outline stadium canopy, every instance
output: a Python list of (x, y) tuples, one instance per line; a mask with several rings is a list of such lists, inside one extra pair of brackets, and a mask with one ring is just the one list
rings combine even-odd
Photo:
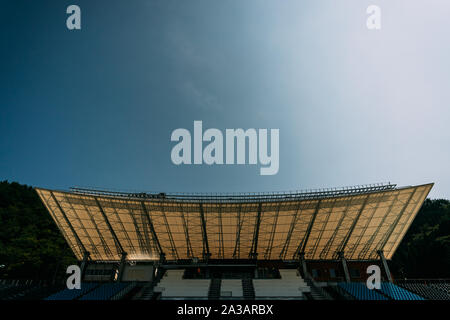
[(204, 195), (121, 193), (72, 188), (69, 192), (36, 188), (37, 192), (77, 258), (81, 260), (87, 251), (91, 259), (97, 261), (119, 261), (122, 257), (134, 261), (159, 260), (162, 253), (169, 260), (180, 260), (196, 258), (227, 259), (295, 260), (302, 252), (307, 260), (337, 259), (340, 251), (349, 260), (376, 260), (378, 250), (383, 250), (385, 257), (390, 260), (434, 184), (428, 184), (398, 188), (394, 185), (389, 184), (297, 193)]

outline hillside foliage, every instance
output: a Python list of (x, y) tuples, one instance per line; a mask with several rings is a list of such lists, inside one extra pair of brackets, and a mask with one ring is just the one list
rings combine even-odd
[(65, 266), (76, 263), (75, 258), (55, 224), (33, 188), (25, 185), (3, 181), (0, 186), (0, 278), (50, 280), (57, 279), (65, 274)]

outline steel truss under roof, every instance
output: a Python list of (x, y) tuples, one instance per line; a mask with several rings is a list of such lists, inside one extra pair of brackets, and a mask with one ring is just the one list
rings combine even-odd
[(392, 185), (381, 185), (340, 189), (332, 189), (302, 193), (246, 194), (236, 195), (204, 195), (121, 193), (74, 188), (69, 192), (36, 188), (37, 192), (77, 258), (81, 260), (85, 252), (89, 252), (91, 259), (98, 261), (119, 261), (125, 253), (126, 259), (135, 261), (158, 260), (163, 253), (167, 260), (176, 260), (198, 258), (223, 259), (240, 259), (289, 260), (298, 259), (302, 252), (307, 260), (337, 259), (340, 251), (348, 260), (366, 260), (377, 259), (377, 250), (383, 250), (386, 258), (390, 260), (434, 184), (399, 188)]

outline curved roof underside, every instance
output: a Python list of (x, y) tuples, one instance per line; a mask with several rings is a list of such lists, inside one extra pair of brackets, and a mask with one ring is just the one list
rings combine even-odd
[(190, 259), (196, 257), (200, 259), (209, 253), (210, 259), (242, 259), (255, 258), (267, 260), (288, 260), (297, 259), (300, 252), (304, 252), (306, 259), (336, 259), (341, 251), (348, 260), (377, 259), (377, 250), (383, 250), (386, 258), (391, 258), (434, 184), (416, 186), (312, 198), (280, 200), (241, 201), (221, 202), (159, 198), (147, 199), (129, 198), (117, 195), (89, 194), (48, 190), (37, 188), (37, 192), (77, 258), (81, 260), (85, 251), (89, 252), (92, 260), (103, 261), (119, 261), (123, 253), (127, 253), (127, 260), (159, 260), (160, 253), (164, 253), (167, 260)]

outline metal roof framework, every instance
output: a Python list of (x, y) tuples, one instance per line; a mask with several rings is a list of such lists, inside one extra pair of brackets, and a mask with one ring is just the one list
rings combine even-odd
[(428, 184), (398, 188), (391, 184), (339, 189), (332, 189), (308, 192), (260, 194), (208, 195), (121, 193), (75, 188), (70, 191), (60, 191), (37, 188), (37, 192), (58, 227), (78, 259), (82, 259), (85, 252), (89, 252), (93, 261), (120, 261), (123, 254), (127, 253), (127, 260), (137, 261), (158, 260), (163, 253), (167, 260), (204, 259), (243, 259), (288, 260), (298, 259), (302, 252), (307, 260), (321, 260), (338, 259), (338, 252), (343, 252), (347, 260), (377, 260), (377, 250), (383, 250), (386, 259), (390, 260), (434, 184)]

